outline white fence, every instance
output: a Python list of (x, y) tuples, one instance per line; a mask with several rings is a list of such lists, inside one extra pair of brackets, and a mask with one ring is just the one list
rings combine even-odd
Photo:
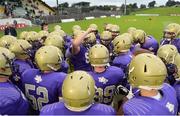
[(159, 14), (137, 14), (134, 16), (159, 16)]
[(87, 20), (95, 19), (95, 17), (93, 16), (89, 17), (85, 17), (86, 21)]
[(76, 20), (73, 18), (71, 19), (61, 19), (62, 24), (63, 23), (68, 22), (74, 22)]

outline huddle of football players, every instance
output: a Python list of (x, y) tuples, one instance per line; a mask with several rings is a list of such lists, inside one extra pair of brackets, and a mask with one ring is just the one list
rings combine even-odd
[(54, 31), (50, 32), (43, 30), (39, 32), (31, 31), (25, 31), (21, 32), (18, 38), (8, 35), (6, 35), (0, 38), (0, 115), (176, 115), (180, 114), (180, 29), (180, 25), (176, 23), (171, 23), (164, 28), (163, 37), (160, 43), (151, 35), (147, 35), (145, 31), (134, 27), (129, 27), (126, 33), (120, 33), (120, 26), (113, 24), (106, 24), (102, 33), (99, 32), (97, 24), (90, 24), (85, 32), (79, 25), (72, 26), (72, 35), (67, 35), (58, 24), (54, 27)]

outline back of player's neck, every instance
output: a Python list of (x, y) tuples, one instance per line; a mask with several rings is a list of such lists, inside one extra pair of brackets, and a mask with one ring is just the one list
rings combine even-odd
[(140, 91), (140, 95), (145, 97), (149, 97), (156, 96), (157, 95), (159, 91), (157, 90), (149, 90), (141, 89)]
[(8, 78), (4, 77), (0, 77), (0, 81), (1, 83), (9, 81), (8, 80)]
[(106, 69), (106, 67), (102, 66), (104, 67), (94, 67), (94, 71), (97, 73), (101, 73), (105, 71)]
[(43, 73), (50, 73), (55, 71), (43, 71)]

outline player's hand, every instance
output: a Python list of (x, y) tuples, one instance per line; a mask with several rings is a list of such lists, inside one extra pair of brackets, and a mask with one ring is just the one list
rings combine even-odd
[(114, 94), (117, 95), (122, 95), (127, 96), (129, 92), (129, 90), (125, 87), (121, 85), (120, 85), (116, 87)]
[(172, 75), (177, 74), (178, 70), (177, 66), (175, 64), (169, 63), (171, 64), (166, 64), (167, 70), (168, 75)]
[(94, 31), (93, 30), (92, 28), (88, 28), (86, 31), (88, 34)]
[(131, 86), (129, 91), (126, 87), (125, 87), (121, 85), (120, 85), (116, 87), (114, 94), (114, 96), (121, 98), (126, 97), (129, 99), (131, 99), (134, 95), (132, 92), (132, 88)]

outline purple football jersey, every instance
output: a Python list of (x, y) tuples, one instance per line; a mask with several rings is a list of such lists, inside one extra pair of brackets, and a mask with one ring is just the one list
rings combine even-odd
[(65, 49), (66, 49), (71, 45), (72, 41), (72, 37), (70, 36), (66, 36), (64, 37), (65, 45)]
[(98, 34), (96, 34), (96, 42), (97, 44), (101, 43), (100, 40), (101, 42), (100, 38), (100, 35)]
[(71, 47), (68, 48), (66, 52), (68, 52), (65, 54), (71, 54), (67, 56), (70, 57), (70, 62), (73, 64), (75, 72), (76, 70), (91, 71), (91, 65), (89, 64), (88, 49), (82, 45), (80, 47), (80, 50), (78, 54), (74, 55), (71, 53)]
[(159, 45), (157, 40), (153, 37), (151, 36), (147, 36), (146, 41), (145, 39), (145, 43), (141, 44), (141, 48), (148, 50), (154, 53), (155, 54), (156, 54), (158, 49), (159, 49)]
[[(29, 62), (25, 60), (18, 60), (18, 59), (14, 61), (14, 64), (18, 67), (15, 67), (16, 69), (14, 70), (18, 71), (16, 73), (18, 73), (12, 76), (14, 77), (10, 78), (13, 83), (13, 84), (17, 85), (20, 90), (22, 90), (21, 76), (25, 70), (33, 68), (33, 65)], [(17, 69), (18, 68), (18, 70)]]
[(127, 68), (131, 61), (133, 57), (132, 52), (128, 51), (130, 52), (124, 53), (119, 54), (117, 57), (115, 57), (112, 63), (113, 66), (120, 67), (122, 69), (124, 73), (127, 71)]
[(171, 44), (171, 40), (167, 39), (163, 39), (165, 38), (161, 39), (160, 44), (160, 45)]
[(79, 112), (71, 111), (65, 107), (64, 103), (62, 102), (57, 102), (59, 103), (50, 104), (43, 107), (40, 113), (40, 115), (116, 115), (116, 113), (114, 109), (110, 106), (109, 106), (102, 104), (92, 104), (92, 106), (86, 110), (84, 111)]
[(159, 100), (157, 100), (153, 98), (140, 96), (136, 96), (133, 98), (129, 100), (123, 105), (123, 109), (124, 115), (176, 115), (177, 113), (178, 105), (177, 100), (175, 96), (176, 96), (176, 92), (173, 87), (172, 87), (168, 84), (164, 83), (163, 86), (163, 87), (160, 91), (162, 98)]
[(42, 107), (42, 106), (59, 101), (59, 97), (62, 96), (61, 90), (62, 86), (62, 84), (66, 76), (66, 74), (61, 72), (57, 72), (43, 73), (37, 69), (29, 69), (31, 70), (27, 70), (22, 74), (21, 81), (22, 79), (23, 89), (24, 91), (26, 96), (31, 103), (32, 107), (35, 111), (34, 113), (38, 113), (38, 112)]
[(177, 81), (174, 86), (174, 87), (176, 91), (178, 102), (178, 107), (179, 105), (178, 112), (180, 112), (180, 81)]
[(28, 113), (29, 107), (28, 101), (27, 101), (22, 92), (18, 89), (17, 88), (16, 86), (9, 82), (0, 82), (0, 115), (26, 115)]
[(65, 61), (64, 60), (61, 64), (61, 66), (60, 70), (57, 71), (60, 72), (68, 73), (69, 64)]
[(110, 105), (112, 101), (115, 88), (116, 88), (120, 83), (121, 85), (124, 79), (124, 74), (121, 68), (116, 67), (112, 66), (109, 66), (105, 71), (101, 73), (97, 73), (93, 71), (89, 72), (93, 77), (95, 81), (96, 89), (97, 87), (96, 91), (95, 100), (96, 102), (105, 104)]
[(136, 43), (133, 43), (131, 46), (130, 50), (132, 53), (133, 55), (135, 53), (136, 49)]
[(14, 61), (14, 64), (18, 65), (19, 69), (20, 70), (18, 70), (21, 75), (25, 70), (33, 68), (32, 64), (29, 63), (29, 62), (22, 60), (18, 60), (18, 59)]
[(176, 49), (177, 47), (179, 54), (180, 52), (180, 38), (178, 38), (171, 40), (163, 39), (161, 40), (160, 45), (170, 44), (176, 46)]

